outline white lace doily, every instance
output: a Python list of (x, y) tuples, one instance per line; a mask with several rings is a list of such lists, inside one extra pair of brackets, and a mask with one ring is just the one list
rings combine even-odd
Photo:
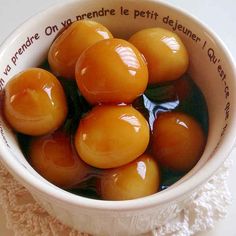
[[(175, 219), (168, 223), (159, 227), (150, 234), (156, 236), (188, 236), (204, 230), (212, 228), (219, 219), (224, 218), (227, 212), (227, 207), (225, 207), (231, 203), (231, 196), (226, 181), (229, 168), (232, 163), (228, 159), (218, 171), (198, 192), (193, 194), (185, 203), (185, 207)], [(30, 193), (14, 179), (0, 162), (0, 203), (6, 215), (7, 223), (7, 227), (13, 230), (14, 234), (18, 236), (66, 236), (88, 236), (88, 234), (81, 233), (64, 225), (50, 215), (35, 202)]]

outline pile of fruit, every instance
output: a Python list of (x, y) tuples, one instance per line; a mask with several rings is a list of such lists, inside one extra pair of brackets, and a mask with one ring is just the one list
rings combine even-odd
[(188, 53), (181, 39), (174, 33), (162, 28), (152, 28), (144, 29), (134, 34), (127, 40), (114, 38), (109, 30), (104, 26), (96, 22), (83, 20), (74, 22), (57, 37), (49, 49), (47, 62), (40, 68), (29, 68), (14, 76), (5, 87), (3, 102), (3, 112), (6, 120), (16, 133), (20, 144), (29, 162), (37, 172), (49, 181), (57, 186), (81, 195), (107, 200), (122, 200), (133, 199), (150, 195), (155, 193), (171, 184), (167, 183), (171, 178), (177, 180), (193, 167), (197, 163), (201, 156), (205, 146), (207, 131), (207, 111), (204, 99), (200, 91), (191, 79), (186, 74), (189, 63)]

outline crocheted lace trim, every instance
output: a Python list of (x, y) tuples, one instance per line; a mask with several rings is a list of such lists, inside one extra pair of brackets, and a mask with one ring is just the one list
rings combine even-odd
[[(149, 234), (156, 236), (189, 236), (201, 231), (202, 231), (212, 228), (219, 219), (224, 218), (227, 213), (227, 207), (225, 207), (231, 203), (231, 196), (226, 182), (229, 168), (232, 164), (232, 160), (227, 160), (214, 176), (202, 187), (189, 198), (185, 203), (185, 208), (178, 215), (178, 216), (166, 224), (159, 227)], [(15, 235), (24, 236), (57, 236), (61, 235), (76, 236), (87, 236), (89, 234), (81, 233), (66, 226), (48, 214), (31, 196), (27, 189), (18, 183), (0, 163), (0, 203), (5, 213), (7, 222), (7, 227), (13, 230)]]

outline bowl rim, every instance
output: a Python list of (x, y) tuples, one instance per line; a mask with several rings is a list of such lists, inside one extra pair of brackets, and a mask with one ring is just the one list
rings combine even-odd
[[(124, 211), (136, 210), (146, 208), (151, 208), (157, 205), (170, 203), (200, 186), (216, 172), (230, 153), (236, 142), (236, 106), (231, 107), (234, 120), (231, 118), (227, 128), (231, 132), (226, 132), (222, 141), (220, 150), (216, 150), (214, 154), (214, 158), (211, 158), (206, 165), (205, 165), (192, 176), (176, 187), (168, 189), (146, 197), (132, 200), (118, 201), (97, 200), (79, 196), (68, 192), (57, 187), (51, 184), (42, 184), (42, 180), (33, 175), (29, 172), (25, 171), (25, 167), (17, 161), (12, 161), (11, 154), (4, 142), (0, 141), (0, 159), (10, 172), (18, 178), (23, 185), (42, 195), (47, 195), (54, 199), (57, 203), (65, 203), (89, 209), (109, 210)], [(232, 79), (232, 85), (236, 92), (236, 72), (233, 58), (222, 40), (209, 27), (196, 17), (181, 8), (172, 5), (172, 4), (164, 2), (160, 0), (141, 0), (138, 2), (147, 2), (160, 5), (171, 9), (190, 19), (193, 22), (203, 28), (207, 34), (211, 36), (217, 44), (220, 49), (224, 52), (229, 64), (235, 79)], [(7, 46), (23, 29), (39, 19), (53, 11), (62, 9), (69, 5), (78, 4), (81, 2), (87, 2), (84, 0), (71, 0), (58, 3), (44, 10), (29, 18), (14, 31), (9, 36), (0, 47), (0, 56)], [(236, 100), (236, 95), (230, 93), (234, 100)], [(130, 2), (134, 2), (134, 0), (127, 0)]]

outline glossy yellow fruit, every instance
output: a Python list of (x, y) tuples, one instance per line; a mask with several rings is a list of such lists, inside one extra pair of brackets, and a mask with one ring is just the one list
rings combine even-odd
[(204, 133), (199, 123), (195, 119), (190, 116), (183, 113), (177, 112), (168, 112), (159, 114), (153, 125), (152, 144), (152, 150), (153, 154), (157, 160), (161, 165), (174, 171), (184, 172), (190, 170), (197, 163), (201, 156), (203, 152), (205, 146), (206, 138)]
[(48, 55), (48, 59), (50, 66), (52, 70), (56, 75), (61, 76), (72, 79), (74, 78), (75, 65), (78, 58), (83, 51), (90, 46), (99, 41), (105, 39), (111, 38), (113, 37), (109, 30), (104, 26), (99, 23), (93, 21), (87, 20), (78, 21), (73, 23), (54, 41), (50, 48)]
[(14, 76), (7, 84), (5, 88), (4, 105), (4, 114), (9, 124), (17, 131), (29, 135), (42, 135), (53, 131), (60, 127), (66, 118), (67, 112), (67, 104), (64, 91), (60, 83), (54, 75), (45, 70), (37, 68), (30, 68)]
[(70, 188), (74, 187), (86, 179), (92, 170), (92, 168), (87, 165), (80, 159), (75, 150), (71, 141), (71, 137), (67, 135), (61, 131), (56, 131), (55, 133), (48, 135), (35, 138), (30, 145), (29, 152), (30, 162), (35, 170), (46, 179), (52, 183), (60, 187), (65, 188)]
[(130, 42), (137, 47), (139, 51), (143, 54), (146, 59), (148, 64), (149, 78), (149, 84), (157, 84), (178, 79), (182, 75), (186, 72), (189, 62), (188, 54), (186, 49), (183, 43), (177, 34), (163, 28), (147, 28), (149, 29), (144, 29), (132, 35), (128, 42)]
[(132, 161), (144, 153), (149, 142), (149, 127), (147, 122), (143, 116), (135, 109), (130, 106), (107, 106), (98, 106), (94, 108), (83, 118), (81, 120), (75, 136), (75, 144), (77, 151), (82, 159), (89, 165), (99, 168), (112, 168), (124, 165)]
[(159, 190), (160, 180), (160, 174), (159, 169), (157, 164), (151, 156), (147, 154), (143, 154), (142, 156), (130, 163), (124, 166), (106, 171), (104, 173), (101, 178), (100, 185), (100, 190), (102, 199), (107, 200), (128, 200), (147, 196), (155, 193)]
[(114, 104), (125, 103), (130, 103), (144, 92), (146, 88), (148, 80), (148, 72), (146, 63), (143, 57), (137, 49), (127, 41), (120, 39), (116, 39), (115, 38), (101, 41), (95, 44), (82, 53), (76, 64), (76, 79), (79, 89), (89, 103), (93, 104), (106, 103)]

